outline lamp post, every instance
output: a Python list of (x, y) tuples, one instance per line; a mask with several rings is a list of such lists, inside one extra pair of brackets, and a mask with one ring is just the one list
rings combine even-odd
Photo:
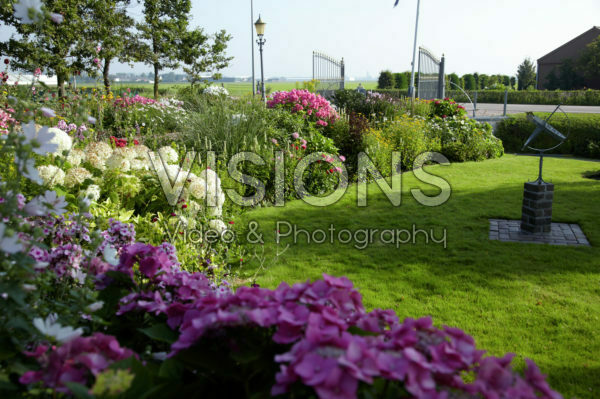
[(252, 89), (253, 95), (254, 97), (256, 93), (255, 80), (255, 68), (254, 47), (254, 30), (253, 26), (254, 22), (253, 15), (253, 0), (251, 0), (251, 44), (252, 54), (251, 52), (252, 58)]
[(412, 67), (411, 78), (410, 91), (412, 101), (414, 102), (416, 94), (415, 85), (415, 72), (416, 52), (417, 46), (418, 26), (419, 22), (420, 4), (420, 0), (418, 0), (417, 9), (415, 28), (414, 46), (413, 51)]
[(265, 86), (264, 81), (264, 75), (263, 52), (263, 47), (266, 41), (264, 38), (264, 34), (266, 23), (262, 21), (260, 14), (259, 13), (259, 19), (255, 23), (256, 32), (258, 37), (257, 41), (256, 41), (259, 46), (260, 53), (261, 69), (261, 93), (263, 102), (266, 102)]

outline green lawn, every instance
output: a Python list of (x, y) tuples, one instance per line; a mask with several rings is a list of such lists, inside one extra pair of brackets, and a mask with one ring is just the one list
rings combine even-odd
[[(128, 88), (142, 92), (145, 95), (152, 95), (153, 85), (148, 83), (113, 83), (113, 92), (120, 93)], [(252, 93), (252, 84), (248, 82), (235, 82), (233, 83), (224, 83), (224, 85), (232, 96), (240, 96), (247, 95)], [(267, 92), (290, 90), (297, 88), (301, 89), (303, 87), (302, 82), (266, 82), (266, 88)], [(159, 90), (166, 89), (170, 95), (176, 94), (177, 90), (188, 85), (187, 83), (160, 83)], [(360, 82), (367, 90), (375, 89), (378, 83), (374, 81), (364, 82), (354, 81), (352, 82), (346, 82), (346, 89), (355, 89)], [(97, 85), (91, 84), (84, 84), (79, 87), (94, 87)], [(220, 85), (220, 82), (215, 84)], [(98, 87), (102, 87), (100, 84)]]
[[(320, 277), (322, 273), (348, 276), (360, 291), (367, 308), (393, 308), (401, 318), (432, 315), (436, 324), (460, 327), (475, 338), (479, 346), (494, 355), (516, 352), (521, 365), (523, 357), (533, 358), (549, 377), (551, 384), (567, 397), (600, 398), (600, 185), (600, 181), (582, 178), (585, 172), (600, 171), (600, 162), (550, 158), (545, 159), (545, 178), (556, 185), (553, 221), (579, 223), (593, 247), (562, 247), (532, 244), (505, 243), (488, 240), (489, 218), (520, 219), (523, 183), (537, 177), (538, 158), (507, 155), (501, 159), (477, 163), (455, 164), (449, 167), (433, 166), (426, 169), (447, 179), (453, 190), (450, 200), (440, 207), (426, 207), (417, 203), (410, 194), (410, 188), (427, 187), (408, 172), (403, 177), (402, 205), (394, 208), (374, 183), (370, 185), (368, 207), (359, 209), (356, 204), (356, 187), (352, 186), (338, 204), (319, 209), (299, 201), (288, 202), (284, 208), (265, 208), (246, 213), (244, 222), (257, 221), (266, 241), (264, 247), (258, 246), (256, 253), (265, 255), (267, 269), (259, 272), (257, 281), (264, 287), (276, 287), (281, 280), (291, 283)], [(424, 230), (434, 229), (436, 238), (447, 228), (447, 250), (440, 244), (425, 244), (421, 238), (416, 245), (391, 246), (378, 242), (361, 251), (348, 244), (307, 244), (305, 237), (295, 244), (288, 240), (277, 246), (274, 242), (276, 221), (287, 221), (307, 230), (328, 229), (331, 223), (338, 230), (367, 228), (390, 229), (409, 229), (414, 224)], [(256, 258), (244, 266), (244, 273), (250, 276), (259, 263)], [(283, 249), (288, 242), (291, 247), (276, 260), (274, 251)], [(433, 196), (437, 191), (430, 186), (429, 193)]]

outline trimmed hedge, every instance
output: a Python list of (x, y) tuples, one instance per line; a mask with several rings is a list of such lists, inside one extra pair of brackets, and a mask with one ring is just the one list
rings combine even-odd
[[(593, 90), (570, 91), (519, 91), (509, 90), (508, 95), (508, 104), (526, 104), (555, 105), (559, 104), (568, 105), (600, 106), (600, 90)], [(503, 104), (505, 92), (502, 90), (487, 90), (483, 91), (477, 91), (478, 95), (477, 103), (488, 103)], [(470, 102), (467, 98), (461, 91), (455, 90), (446, 91), (446, 96), (451, 98), (458, 102)], [(372, 90), (374, 91), (396, 97), (405, 97), (409, 95), (407, 90), (378, 90)], [(475, 91), (467, 91), (468, 95), (474, 100)]]
[[(567, 141), (550, 153), (558, 154), (569, 154), (586, 157), (600, 158), (600, 114), (568, 114), (568, 119), (562, 114), (555, 114), (549, 123), (564, 134), (568, 134), (570, 122), (570, 135)], [(528, 121), (525, 114), (516, 114), (500, 122), (497, 127), (495, 135), (502, 140), (506, 152), (522, 152), (522, 146), (534, 130), (535, 126), (532, 122)], [(544, 134), (532, 145), (539, 147), (549, 147), (557, 143), (549, 134)], [(539, 117), (544, 119), (548, 117), (549, 113), (534, 113)], [(524, 152), (532, 152), (530, 149)]]

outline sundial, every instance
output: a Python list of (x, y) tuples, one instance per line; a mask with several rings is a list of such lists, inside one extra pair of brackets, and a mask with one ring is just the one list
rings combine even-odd
[[(533, 182), (525, 183), (524, 190), (521, 225), (521, 231), (529, 233), (540, 233), (545, 234), (551, 232), (552, 210), (552, 206), (554, 195), (554, 185), (550, 183), (545, 182), (542, 177), (543, 159), (545, 153), (557, 148), (567, 140), (570, 130), (570, 122), (566, 113), (562, 110), (559, 104), (552, 114), (545, 119), (535, 116), (532, 111), (527, 113), (527, 118), (535, 124), (536, 128), (524, 144), (523, 149), (528, 148), (539, 153), (540, 157), (539, 166), (539, 175), (537, 180)], [(560, 109), (569, 122), (569, 132), (565, 135), (550, 124), (551, 119)], [(541, 134), (547, 134), (558, 142), (553, 146), (546, 148), (536, 148), (531, 145)]]
[[(544, 182), (542, 178), (543, 159), (544, 153), (551, 151), (557, 148), (567, 140), (569, 133), (565, 135), (555, 128), (549, 123), (552, 118), (559, 109), (565, 116), (570, 125), (570, 121), (567, 114), (562, 110), (561, 105), (558, 105), (551, 115), (544, 120), (534, 115), (533, 112), (527, 112), (527, 119), (537, 125), (534, 131), (530, 136), (525, 143), (522, 150), (528, 148), (540, 154), (539, 174), (537, 182), (542, 183)], [(543, 133), (547, 134), (556, 139), (557, 140), (557, 144), (551, 147), (542, 149), (533, 147), (530, 145)]]

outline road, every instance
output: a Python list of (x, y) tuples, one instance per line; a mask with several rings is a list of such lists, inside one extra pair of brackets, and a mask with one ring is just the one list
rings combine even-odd
[[(523, 113), (528, 111), (537, 112), (553, 112), (556, 106), (550, 105), (535, 105), (513, 104), (508, 104), (507, 109), (507, 114)], [(477, 104), (477, 111), (476, 116), (480, 117), (487, 116), (502, 116), (504, 104), (489, 104), (483, 103), (481, 104)], [(561, 107), (566, 113), (594, 113), (600, 114), (600, 106), (568, 106), (566, 105)], [(463, 103), (469, 115), (472, 116), (473, 107), (472, 103)]]

